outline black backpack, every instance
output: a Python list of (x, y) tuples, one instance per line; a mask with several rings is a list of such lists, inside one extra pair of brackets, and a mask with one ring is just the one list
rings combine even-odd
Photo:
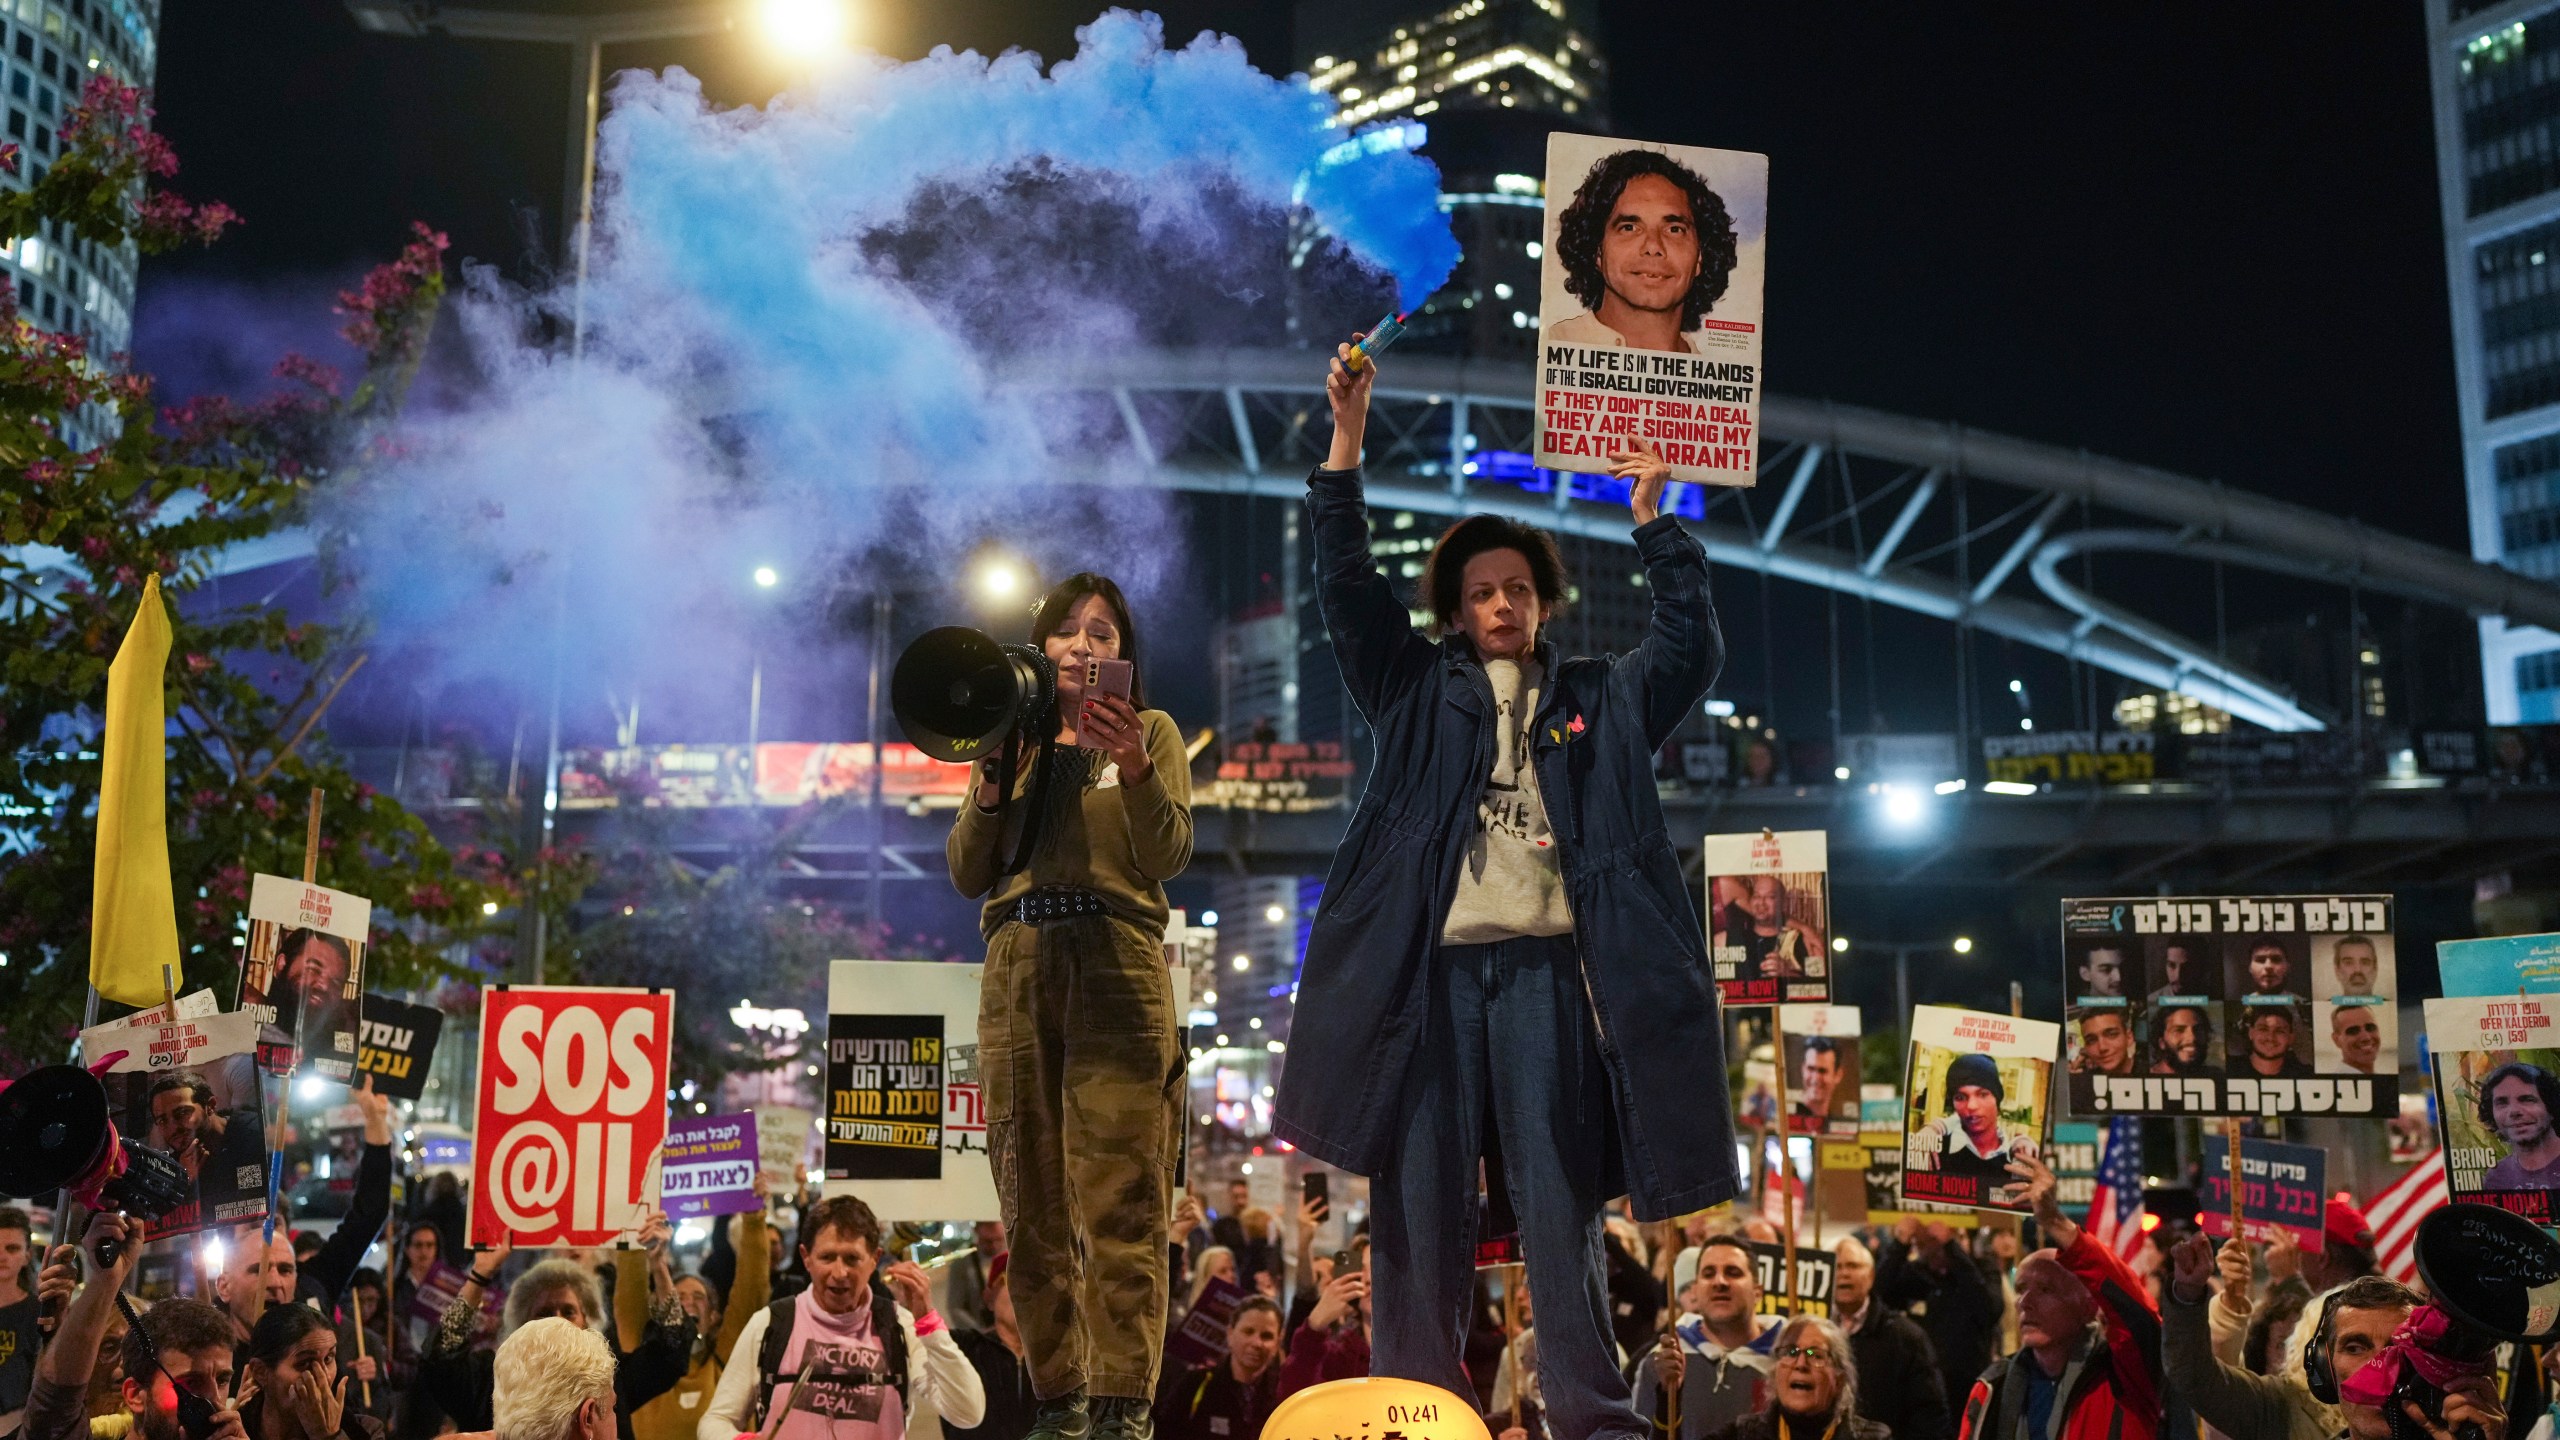
[[(757, 1356), (759, 1380), (752, 1425), (760, 1432), (765, 1428), (769, 1404), (779, 1382), (785, 1378), (781, 1370), (796, 1324), (796, 1298), (772, 1301), (766, 1312), (767, 1325)], [(896, 1303), (892, 1296), (874, 1289), (870, 1300), (873, 1332), (882, 1338), (884, 1379), (896, 1389), (903, 1410), (908, 1408), (909, 1382), (909, 1356), (905, 1328), (899, 1321)]]

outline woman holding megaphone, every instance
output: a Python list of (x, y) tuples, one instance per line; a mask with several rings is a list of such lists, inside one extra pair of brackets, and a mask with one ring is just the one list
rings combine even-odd
[[(1144, 706), (1136, 629), (1125, 598), (1110, 579), (1084, 572), (1059, 583), (1036, 608), (1031, 635), (1058, 673), (1054, 745), (1034, 748), (1012, 775), (983, 761), (947, 844), (948, 871), (961, 894), (986, 897), (981, 924), (988, 943), (979, 1022), (979, 1061), (987, 1098), (992, 1167), (1011, 1246), (1008, 1272), (1025, 1358), (1040, 1405), (1031, 1437), (1145, 1436), (1162, 1353), (1170, 1213), (1186, 1068), (1161, 941), (1169, 912), (1163, 884), (1188, 866), (1192, 845), (1187, 753), (1174, 720)], [(1025, 824), (1038, 820), (1037, 840), (1020, 871), (1001, 874)]]

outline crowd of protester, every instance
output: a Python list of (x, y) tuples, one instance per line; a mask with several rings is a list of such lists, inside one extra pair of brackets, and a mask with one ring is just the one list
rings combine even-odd
[[(936, 1276), (900, 1257), (860, 1198), (799, 1193), (784, 1207), (716, 1222), (700, 1262), (679, 1274), (665, 1217), (653, 1214), (636, 1248), (616, 1252), (464, 1250), (445, 1226), (450, 1187), (425, 1188), (391, 1231), (387, 1117), (368, 1102), (366, 1146), (345, 1225), (328, 1237), (242, 1228), (192, 1294), (142, 1304), (131, 1292), (140, 1231), (121, 1215), (85, 1216), (81, 1243), (36, 1254), (26, 1213), (0, 1207), (0, 1423), (31, 1440), (479, 1440), (889, 1440), (937, 1425), (950, 1440), (1021, 1440), (1038, 1410), (1013, 1309), (1004, 1227), (986, 1222)], [(1827, 1241), (1835, 1282), (1828, 1305), (1793, 1315), (1764, 1292), (1751, 1246), (1780, 1239), (1769, 1221), (1729, 1211), (1647, 1226), (1611, 1214), (1602, 1237), (1612, 1331), (1638, 1411), (1664, 1440), (2255, 1440), (2387, 1440), (2392, 1419), (2347, 1383), (2369, 1363), (2393, 1363), (2419, 1294), (2375, 1272), (2372, 1231), (2350, 1204), (2331, 1202), (2322, 1247), (2213, 1240), (2175, 1224), (2143, 1244), (2131, 1266), (2062, 1211), (2050, 1171), (2024, 1160), (2031, 1224), (1958, 1228), (1912, 1218)], [(1169, 1338), (1200, 1317), (1164, 1367), (1151, 1418), (1162, 1440), (1247, 1440), (1297, 1391), (1370, 1372), (1368, 1243), (1356, 1225), (1330, 1254), (1313, 1244), (1330, 1217), (1321, 1200), (1299, 1206), (1290, 1236), (1237, 1185), (1221, 1206), (1186, 1196), (1173, 1226)], [(1466, 1318), (1467, 1396), (1498, 1440), (1556, 1440), (1539, 1402), (1535, 1298), (1489, 1274)], [(2541, 1440), (2555, 1431), (2545, 1356), (2511, 1346), (2487, 1373), (2453, 1377), (2439, 1416), (2404, 1415), (2401, 1435)], [(383, 1240), (391, 1275), (364, 1266), (368, 1237)]]

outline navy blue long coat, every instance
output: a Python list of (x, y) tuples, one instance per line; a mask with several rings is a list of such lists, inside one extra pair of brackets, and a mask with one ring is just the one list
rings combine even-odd
[[(1739, 1188), (1718, 1010), (1701, 921), (1664, 826), (1653, 774), (1653, 754), (1703, 696), (1724, 658), (1702, 547), (1666, 514), (1634, 531), (1652, 598), (1651, 633), (1629, 656), (1552, 661), (1531, 738), (1540, 791), (1558, 847), (1580, 955), (1615, 1096), (1608, 1194), (1629, 1193), (1639, 1218), (1664, 1219), (1730, 1199)], [(1351, 1172), (1377, 1176), (1387, 1165), (1408, 1063), (1424, 1033), (1435, 950), (1494, 756), (1491, 685), (1463, 635), (1435, 643), (1417, 631), (1374, 558), (1359, 471), (1313, 473), (1309, 498), (1320, 601), (1347, 689), (1375, 735), (1375, 761), (1332, 868), (1310, 933), (1273, 1129), (1304, 1152)]]

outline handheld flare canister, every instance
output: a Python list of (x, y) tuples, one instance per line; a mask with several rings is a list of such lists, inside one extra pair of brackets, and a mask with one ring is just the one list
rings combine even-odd
[(1406, 331), (1404, 321), (1409, 312), (1391, 314), (1378, 322), (1363, 336), (1352, 344), (1350, 357), (1344, 362), (1346, 369), (1355, 374), (1370, 366), (1373, 358), (1397, 342)]

